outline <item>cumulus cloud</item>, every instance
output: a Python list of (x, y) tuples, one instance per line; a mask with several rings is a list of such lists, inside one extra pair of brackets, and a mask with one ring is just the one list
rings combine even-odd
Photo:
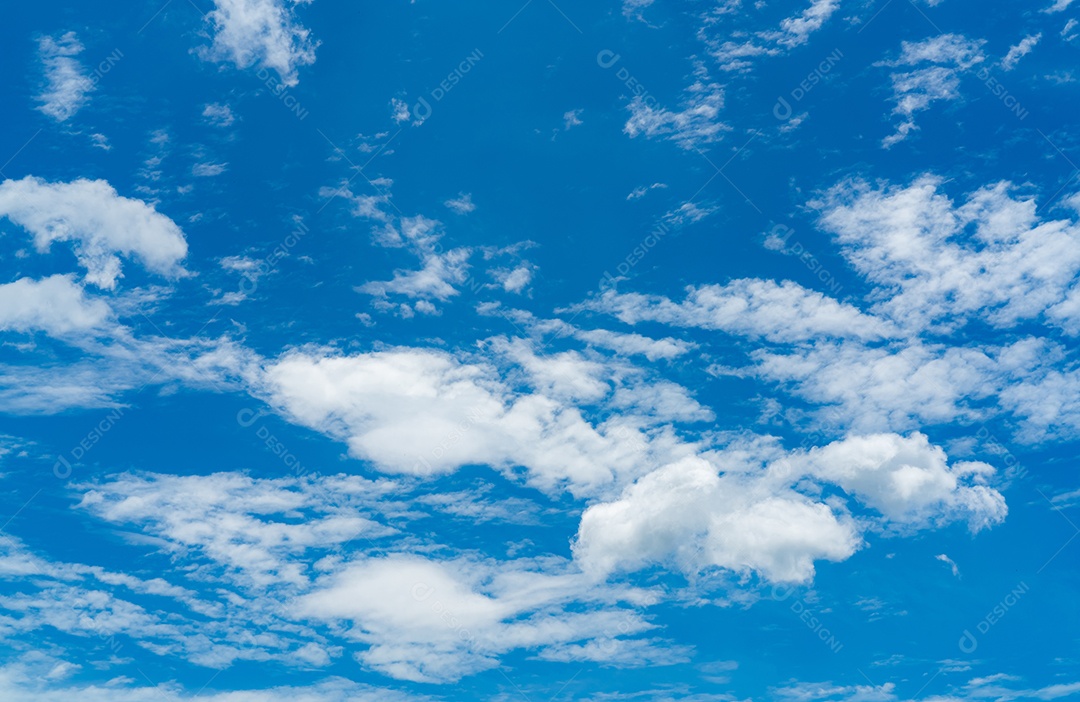
[(58, 122), (64, 122), (76, 114), (88, 101), (88, 95), (94, 88), (94, 82), (76, 57), (83, 52), (84, 48), (72, 30), (56, 38), (47, 36), (41, 38), (38, 43), (38, 50), (45, 74), (45, 86), (35, 99), (41, 104), (36, 108)]
[(927, 174), (907, 185), (875, 187), (859, 180), (842, 181), (814, 204), (821, 210), (821, 227), (833, 235), (851, 266), (876, 286), (884, 300), (875, 305), (875, 310), (906, 326), (921, 329), (933, 326), (946, 332), (974, 318), (1004, 329), (1029, 320), (1044, 320), (1072, 334), (1080, 333), (1077, 279), (1080, 274), (1080, 227), (1074, 219), (1039, 220), (1034, 197), (1014, 197), (1015, 186), (1005, 181), (980, 188), (958, 204), (942, 192), (943, 180)]
[(809, 475), (837, 485), (863, 503), (882, 514), (891, 525), (925, 527), (965, 520), (973, 533), (1002, 522), (1007, 514), (1005, 500), (998, 491), (981, 483), (994, 474), (994, 469), (985, 463), (960, 461), (949, 465), (944, 449), (930, 444), (926, 435), (915, 433), (906, 438), (892, 433), (849, 437), (791, 459), (793, 466)]
[(879, 514), (883, 527), (901, 529), (926, 529), (957, 521), (967, 521), (973, 532), (1001, 522), (1007, 512), (1004, 499), (997, 491), (980, 483), (995, 472), (987, 464), (964, 462), (949, 465), (943, 450), (930, 444), (925, 436), (917, 433), (906, 437), (893, 434), (853, 436), (807, 452), (798, 451), (771, 462), (765, 471), (746, 471), (735, 465), (726, 472), (702, 457), (687, 458), (661, 468), (629, 485), (618, 500), (592, 505), (583, 514), (573, 554), (587, 572), (603, 576), (619, 570), (634, 570), (655, 564), (670, 564), (691, 575), (712, 567), (747, 576), (753, 573), (771, 582), (806, 582), (814, 576), (816, 560), (845, 561), (861, 546), (867, 522), (854, 519), (847, 505), (834, 498), (824, 499), (806, 494), (809, 483), (837, 486), (859, 503)]
[[(216, 635), (258, 624), (263, 635), (244, 646), (242, 654), (227, 645), (214, 652), (193, 648), (185, 653), (201, 665), (227, 666), (233, 658), (277, 657), (287, 650), (297, 664), (323, 667), (348, 643), (361, 665), (397, 679), (445, 683), (496, 665), (499, 656), (515, 649), (529, 649), (557, 657), (566, 645), (592, 646), (596, 660), (618, 660), (622, 646), (634, 646), (643, 656), (634, 664), (672, 662), (673, 653), (634, 636), (652, 629), (637, 610), (656, 601), (655, 594), (627, 587), (596, 588), (569, 560), (552, 557), (498, 561), (471, 555), (440, 557), (417, 553), (377, 548), (393, 535), (401, 548), (410, 542), (379, 522), (392, 518), (398, 523), (424, 517), (426, 508), (446, 509), (440, 500), (416, 500), (410, 485), (388, 480), (371, 481), (348, 475), (258, 478), (232, 472), (198, 476), (131, 475), (79, 487), (87, 491), (79, 507), (112, 524), (141, 532), (140, 541), (170, 554), (188, 578), (216, 583), (214, 601), (202, 604), (209, 621), (201, 626)], [(329, 624), (329, 638), (310, 630), (309, 623)], [(183, 631), (169, 633), (190, 648)], [(150, 637), (136, 629), (128, 634), (141, 641)], [(261, 420), (253, 412), (244, 422)]]
[(573, 553), (586, 571), (595, 575), (606, 575), (617, 570), (634, 570), (654, 563), (672, 564), (691, 575), (711, 565), (746, 575), (754, 572), (774, 582), (804, 582), (814, 575), (814, 560), (843, 560), (853, 555), (860, 542), (852, 519), (834, 514), (827, 505), (816, 503), (790, 490), (777, 494), (732, 477), (721, 476), (713, 465), (700, 458), (690, 458), (652, 472), (627, 489), (618, 501), (594, 505), (583, 513)]
[(109, 305), (101, 300), (87, 298), (82, 288), (72, 280), (72, 276), (54, 275), (40, 280), (25, 277), (11, 283), (0, 285), (0, 330), (27, 331), (42, 330), (52, 335), (60, 335), (78, 331), (86, 331), (100, 327), (113, 316)]
[(298, 70), (301, 66), (314, 64), (317, 42), (312, 39), (309, 30), (296, 21), (295, 8), (311, 0), (215, 0), (215, 9), (207, 14), (206, 19), (213, 26), (214, 32), (212, 45), (199, 51), (206, 60), (231, 62), (241, 69), (257, 66), (276, 71), (285, 85), (293, 86), (298, 83)]
[[(356, 655), (361, 662), (394, 678), (425, 682), (447, 682), (498, 665), (498, 655), (517, 648), (540, 648), (590, 640), (612, 640), (618, 634), (634, 635), (652, 627), (632, 610), (605, 607), (576, 612), (565, 611), (565, 603), (602, 600), (621, 595), (599, 591), (590, 597), (587, 580), (571, 572), (546, 573), (528, 560), (498, 563), (464, 558), (441, 562), (411, 554), (392, 553), (385, 556), (360, 560), (319, 583), (319, 588), (296, 602), (300, 616), (353, 623), (349, 635), (369, 647)], [(641, 594), (625, 593), (621, 596), (640, 600)]]
[(695, 348), (695, 344), (669, 337), (656, 339), (637, 334), (622, 333), (601, 329), (577, 330), (573, 334), (579, 339), (595, 346), (609, 349), (624, 355), (644, 355), (650, 362), (662, 359), (673, 359), (688, 353)]
[[(517, 344), (507, 351), (517, 357), (534, 392), (515, 393), (503, 382), (497, 369), (486, 363), (464, 363), (444, 352), (406, 348), (346, 356), (320, 352), (293, 352), (268, 365), (261, 389), (272, 403), (297, 422), (346, 441), (353, 456), (365, 459), (386, 472), (427, 475), (446, 473), (464, 465), (485, 464), (501, 470), (524, 465), (532, 484), (545, 489), (564, 487), (576, 493), (595, 493), (611, 486), (620, 477), (640, 472), (659, 456), (675, 456), (692, 450), (662, 430), (648, 430), (647, 425), (657, 420), (641, 416), (614, 417), (607, 423), (594, 427), (569, 400), (596, 401), (612, 392), (598, 365), (571, 354), (541, 359)], [(700, 413), (698, 405), (685, 397), (679, 412)]]
[(80, 264), (87, 270), (86, 281), (103, 288), (112, 290), (121, 274), (121, 265), (117, 254), (138, 259), (143, 266), (158, 274), (176, 278), (186, 273), (180, 264), (187, 252), (187, 243), (182, 231), (173, 221), (142, 201), (121, 196), (106, 181), (79, 179), (74, 181), (50, 183), (42, 179), (29, 176), (20, 180), (7, 180), (0, 184), (0, 213), (32, 234), (38, 251), (45, 252), (53, 241), (72, 241)]
[[(987, 185), (955, 201), (943, 192), (943, 180), (927, 174), (906, 185), (869, 184), (857, 179), (845, 180), (809, 204), (820, 213), (819, 228), (832, 235), (848, 265), (873, 286), (861, 304), (843, 303), (792, 283), (750, 279), (689, 288), (685, 300), (609, 291), (570, 309), (608, 313), (629, 324), (647, 322), (706, 329), (767, 342), (748, 351), (749, 367), (733, 368), (714, 363), (711, 373), (763, 379), (816, 407), (818, 421), (832, 429), (864, 432), (907, 431), (927, 424), (976, 421), (1007, 413), (1018, 419), (1016, 438), (1027, 442), (1068, 435), (1080, 429), (1080, 403), (1073, 398), (1080, 386), (1080, 375), (1065, 339), (1080, 334), (1080, 235), (1073, 200), (1066, 198), (1068, 217), (1038, 217), (1033, 196), (1017, 196), (1015, 187), (1006, 182)], [(969, 339), (975, 328), (996, 329), (997, 337)]]

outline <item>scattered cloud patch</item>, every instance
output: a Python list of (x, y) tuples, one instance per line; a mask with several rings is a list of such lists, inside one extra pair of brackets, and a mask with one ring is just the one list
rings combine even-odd
[(1001, 62), (1003, 70), (1008, 71), (1012, 70), (1021, 59), (1032, 51), (1042, 38), (1042, 33), (1032, 35), (1028, 35), (1016, 45), (1012, 46)]
[(444, 205), (449, 209), (455, 213), (461, 215), (467, 214), (473, 212), (477, 206), (473, 203), (471, 193), (460, 193), (456, 198), (452, 198), (445, 201)]
[(142, 201), (121, 196), (106, 181), (79, 179), (74, 181), (50, 183), (42, 179), (29, 176), (20, 180), (6, 180), (0, 183), (0, 214), (32, 234), (37, 251), (46, 252), (54, 241), (72, 241), (80, 264), (87, 270), (86, 280), (101, 288), (112, 289), (121, 275), (118, 254), (135, 258), (152, 272), (171, 277), (185, 275), (181, 262), (187, 254), (187, 243), (183, 233), (173, 221)]
[(77, 113), (89, 100), (88, 95), (94, 88), (94, 82), (82, 64), (77, 58), (84, 49), (75, 32), (70, 31), (58, 37), (45, 36), (38, 40), (38, 51), (45, 75), (45, 85), (35, 99), (40, 103), (37, 109), (58, 122), (65, 122)]
[(206, 105), (201, 113), (206, 122), (211, 126), (224, 128), (230, 126), (235, 122), (236, 118), (230, 106), (226, 104), (214, 103)]
[(893, 113), (902, 119), (895, 133), (885, 138), (882, 143), (883, 147), (888, 148), (907, 138), (910, 133), (917, 128), (914, 117), (915, 113), (927, 110), (934, 102), (958, 100), (961, 74), (986, 59), (980, 47), (986, 42), (971, 40), (956, 34), (944, 34), (919, 42), (903, 42), (900, 57), (894, 61), (878, 64), (895, 68), (911, 66), (910, 70), (900, 71), (891, 74), (894, 103)]
[(276, 71), (285, 85), (294, 87), (298, 82), (298, 68), (315, 63), (316, 41), (311, 38), (309, 30), (300, 24), (295, 17), (295, 8), (311, 0), (214, 0), (215, 8), (206, 15), (206, 21), (213, 26), (212, 46), (200, 48), (200, 56), (207, 60), (233, 63), (237, 68), (245, 69), (255, 66)]

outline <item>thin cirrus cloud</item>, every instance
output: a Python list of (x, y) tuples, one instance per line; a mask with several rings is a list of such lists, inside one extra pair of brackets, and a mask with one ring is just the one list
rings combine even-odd
[(77, 58), (85, 49), (73, 30), (57, 37), (45, 36), (38, 41), (38, 50), (44, 73), (44, 86), (36, 98), (40, 104), (37, 109), (58, 122), (65, 122), (75, 115), (89, 100), (89, 93), (94, 90), (95, 84), (85, 67)]
[(903, 42), (900, 55), (896, 60), (883, 62), (878, 65), (901, 69), (891, 74), (893, 93), (892, 99), (896, 104), (892, 112), (901, 118), (895, 133), (882, 140), (882, 147), (888, 148), (904, 140), (916, 129), (915, 114), (928, 109), (935, 102), (950, 101), (959, 99), (960, 75), (985, 60), (981, 47), (986, 42), (973, 40), (957, 34), (942, 34), (933, 38), (918, 42)]

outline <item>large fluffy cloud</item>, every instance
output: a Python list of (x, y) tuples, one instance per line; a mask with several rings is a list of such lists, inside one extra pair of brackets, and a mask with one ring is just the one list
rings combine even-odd
[(317, 43), (311, 38), (309, 30), (296, 21), (294, 8), (311, 0), (215, 0), (215, 9), (207, 14), (207, 21), (213, 24), (215, 31), (211, 47), (202, 51), (204, 57), (212, 60), (229, 61), (243, 69), (256, 65), (274, 70), (279, 74), (283, 83), (291, 86), (298, 83), (297, 70), (302, 66), (314, 63)]
[(814, 576), (816, 560), (843, 561), (859, 548), (869, 522), (855, 520), (843, 500), (818, 496), (809, 486), (833, 485), (878, 514), (881, 528), (920, 529), (962, 520), (974, 531), (1002, 522), (1007, 511), (1002, 494), (982, 483), (995, 472), (987, 464), (964, 462), (949, 465), (943, 450), (930, 444), (925, 436), (917, 433), (907, 437), (890, 434), (854, 436), (808, 452), (795, 452), (757, 471), (734, 470), (723, 472), (704, 458), (687, 458), (640, 478), (615, 501), (595, 504), (584, 512), (573, 552), (585, 570), (597, 576), (621, 570), (634, 570), (655, 564), (670, 564), (691, 575), (712, 567), (747, 575), (754, 573), (772, 582), (806, 582)]
[(1039, 220), (1034, 197), (1015, 197), (1012, 183), (1002, 182), (980, 188), (958, 204), (943, 192), (943, 180), (927, 174), (904, 186), (873, 186), (861, 180), (842, 181), (814, 204), (821, 210), (821, 227), (834, 236), (844, 255), (860, 274), (877, 286), (880, 312), (905, 325), (921, 328), (933, 324), (946, 332), (975, 317), (1002, 329), (1029, 320), (1047, 320), (1073, 334), (1080, 332), (1077, 278), (1080, 273), (1080, 226), (1072, 219)]
[[(465, 465), (480, 464), (506, 470), (524, 465), (533, 484), (548, 489), (563, 485), (578, 493), (592, 494), (658, 464), (692, 451), (692, 446), (676, 440), (668, 429), (650, 427), (658, 418), (632, 412), (594, 427), (568, 398), (592, 399), (612, 393), (604, 383), (589, 374), (596, 368), (574, 356), (542, 359), (518, 355), (525, 366), (525, 378), (538, 391), (517, 393), (503, 381), (496, 367), (483, 363), (465, 363), (442, 351), (405, 348), (347, 356), (321, 352), (290, 353), (267, 367), (262, 389), (268, 400), (297, 422), (347, 441), (351, 455), (370, 461), (383, 470), (395, 473), (441, 474)], [(686, 396), (672, 411), (694, 414), (701, 409)]]
[(720, 476), (716, 468), (701, 458), (690, 458), (657, 470), (628, 488), (618, 501), (593, 505), (583, 514), (574, 553), (586, 571), (598, 575), (660, 563), (674, 565), (690, 575), (712, 565), (744, 574), (755, 572), (774, 582), (806, 581), (814, 574), (814, 561), (821, 559), (840, 561), (852, 555), (861, 541), (850, 518), (835, 515), (828, 507), (787, 489), (779, 494), (760, 484), (756, 485), (738, 477)]
[[(644, 632), (652, 627), (632, 610), (594, 606), (624, 597), (642, 604), (650, 599), (645, 593), (630, 591), (615, 593), (590, 588), (590, 583), (578, 574), (558, 571), (558, 563), (525, 561), (500, 563), (463, 559), (441, 562), (415, 555), (394, 554), (362, 560), (333, 575), (296, 604), (301, 616), (352, 623), (351, 637), (370, 646), (356, 657), (366, 664), (396, 678), (431, 682), (455, 680), (465, 674), (496, 666), (500, 654), (517, 648), (538, 649), (597, 639), (607, 645), (609, 657), (622, 642), (616, 637)], [(639, 664), (671, 661), (682, 652), (644, 651)], [(570, 612), (564, 606), (572, 602), (592, 604), (586, 611)]]
[(112, 313), (108, 305), (101, 300), (87, 298), (82, 288), (72, 280), (71, 276), (54, 275), (40, 280), (22, 278), (11, 283), (0, 285), (0, 330), (26, 331), (41, 330), (53, 335), (89, 330), (99, 327), (111, 317)]
[(170, 219), (142, 201), (121, 196), (105, 181), (80, 179), (70, 182), (50, 183), (42, 179), (28, 176), (20, 180), (6, 180), (0, 184), (0, 214), (30, 232), (39, 251), (46, 251), (54, 241), (73, 241), (80, 264), (87, 269), (86, 280), (102, 288), (114, 288), (122, 267), (117, 254), (136, 258), (151, 271), (168, 276), (178, 276), (184, 273), (181, 263), (187, 252), (187, 243), (181, 229)]

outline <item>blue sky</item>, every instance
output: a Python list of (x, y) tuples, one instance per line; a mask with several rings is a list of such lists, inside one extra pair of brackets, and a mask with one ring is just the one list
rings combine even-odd
[(612, 700), (838, 702), (1054, 700), (1080, 696), (1077, 446), (1080, 435), (1080, 186), (1076, 127), (1080, 3), (1052, 0), (1029, 5), (942, 0), (610, 2), (336, 3), (329, 0), (158, 0), (132, 3), (20, 3), (0, 26), (5, 128), (0, 134), (0, 473), (0, 697), (6, 700), (304, 700)]

